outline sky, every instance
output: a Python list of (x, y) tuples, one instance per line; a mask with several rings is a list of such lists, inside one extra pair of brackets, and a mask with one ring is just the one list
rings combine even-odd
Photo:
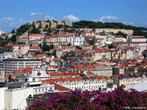
[(0, 29), (6, 33), (10, 32), (13, 30), (11, 29), (16, 29), (20, 27), (23, 24), (27, 23), (31, 23), (32, 21), (45, 20), (49, 19), (50, 20), (54, 19), (57, 20), (61, 20), (68, 19), (72, 22), (73, 20), (73, 22), (81, 20), (97, 21), (104, 22), (121, 22), (125, 24), (137, 26), (147, 27), (147, 11), (146, 13), (147, 7), (147, 0), (0, 0)]

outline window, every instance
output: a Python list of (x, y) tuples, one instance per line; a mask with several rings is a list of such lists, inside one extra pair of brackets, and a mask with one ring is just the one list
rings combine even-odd
[(40, 76), (42, 74), (39, 72), (38, 71), (37, 76)]

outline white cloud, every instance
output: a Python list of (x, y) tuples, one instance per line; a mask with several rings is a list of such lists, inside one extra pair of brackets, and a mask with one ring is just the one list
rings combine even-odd
[(147, 27), (147, 21), (140, 21), (136, 24), (139, 26), (142, 26)]
[(132, 22), (126, 21), (122, 21), (123, 24), (130, 25), (134, 25), (134, 23)]
[(14, 21), (14, 18), (8, 17), (7, 18), (3, 18), (3, 20), (8, 21)]
[(118, 21), (120, 18), (113, 16), (103, 16), (98, 19), (93, 21), (107, 22), (109, 22)]
[(54, 19), (54, 17), (47, 14), (40, 13), (36, 12), (37, 13), (31, 12), (33, 13), (30, 13), (31, 18), (34, 20), (45, 20), (49, 19), (50, 20)]
[(0, 25), (1, 23), (0, 28), (6, 32), (9, 32), (13, 30), (11, 29), (17, 28), (21, 25), (25, 23), (26, 22), (21, 19), (16, 19), (9, 17), (5, 18), (0, 19)]
[(79, 21), (79, 18), (73, 15), (69, 15), (65, 16), (62, 18), (70, 20), (71, 21)]

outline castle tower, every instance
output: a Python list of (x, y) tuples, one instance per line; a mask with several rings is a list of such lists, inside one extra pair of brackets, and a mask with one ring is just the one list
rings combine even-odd
[(64, 25), (66, 25), (70, 26), (70, 21), (68, 20), (64, 20)]

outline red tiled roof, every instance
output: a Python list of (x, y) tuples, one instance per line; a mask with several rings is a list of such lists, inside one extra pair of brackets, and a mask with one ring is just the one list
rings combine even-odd
[(41, 57), (46, 54), (37, 54), (36, 57)]
[(96, 76), (98, 77), (94, 77), (97, 79), (103, 79), (102, 76)]
[(63, 73), (67, 76), (71, 76), (80, 75), (77, 73), (73, 72), (69, 72), (67, 73)]
[(4, 47), (7, 47), (18, 46), (20, 45), (17, 44), (9, 44)]
[(92, 65), (86, 65), (88, 66), (82, 65), (75, 65), (74, 68), (77, 69), (87, 69), (96, 68)]
[(90, 71), (89, 71), (85, 73), (87, 73), (87, 75), (92, 75), (94, 73)]
[(96, 54), (97, 53), (101, 53), (101, 51), (99, 50), (94, 50)]
[(61, 58), (55, 58), (52, 60), (64, 60)]
[(55, 79), (47, 79), (42, 81), (42, 83), (48, 83), (52, 82), (61, 81), (62, 82), (63, 81), (67, 81), (67, 79), (63, 78), (59, 78)]
[(32, 48), (34, 49), (35, 48), (39, 49), (37, 48), (41, 49), (40, 48), (39, 46), (33, 46), (29, 48), (33, 49)]
[(83, 82), (83, 78), (81, 77), (75, 77), (75, 80), (79, 80), (77, 81), (82, 80)]
[(28, 37), (22, 37), (19, 39), (28, 39)]
[(115, 68), (123, 69), (124, 67), (124, 65), (116, 65)]
[(45, 36), (42, 34), (32, 34), (29, 36)]
[(5, 36), (0, 36), (0, 38), (5, 39)]
[(23, 69), (17, 69), (13, 70), (14, 72), (19, 71), (20, 71), (24, 74), (29, 74), (27, 73), (31, 74), (32, 72), (32, 68), (31, 67), (27, 67)]
[(50, 73), (51, 78), (52, 77), (57, 76), (67, 76), (63, 73)]
[(10, 75), (11, 74), (6, 74), (5, 77), (9, 77)]
[(56, 85), (55, 86), (54, 90), (55, 88), (55, 90), (64, 91), (69, 91), (71, 90), (67, 88), (57, 84), (52, 82), (52, 84)]
[(123, 76), (122, 74), (115, 74), (117, 75), (113, 75), (110, 77), (114, 77), (119, 78)]

